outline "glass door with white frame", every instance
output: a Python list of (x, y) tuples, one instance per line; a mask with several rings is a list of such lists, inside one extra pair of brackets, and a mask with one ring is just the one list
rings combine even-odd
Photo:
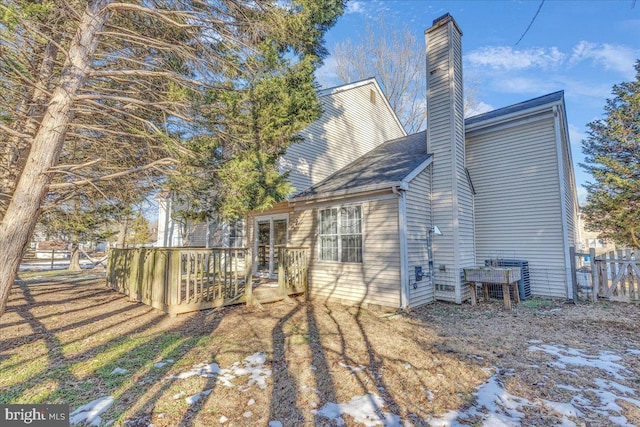
[(276, 278), (278, 270), (278, 247), (287, 245), (287, 234), (288, 214), (277, 215), (258, 217), (255, 222), (256, 231), (255, 236), (255, 273), (259, 276), (263, 277)]

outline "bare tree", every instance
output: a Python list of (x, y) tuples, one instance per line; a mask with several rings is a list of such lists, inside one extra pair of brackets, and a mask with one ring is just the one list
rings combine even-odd
[(339, 79), (346, 83), (372, 77), (376, 77), (390, 103), (406, 130), (411, 134), (424, 128), (426, 120), (426, 72), (425, 68), (426, 58), (423, 42), (418, 42), (415, 36), (406, 25), (400, 28), (389, 24), (381, 19), (372, 24), (367, 24), (365, 31), (357, 42), (350, 39), (336, 45), (333, 56), (336, 61), (336, 73)]
[[(424, 129), (426, 122), (426, 53), (423, 39), (418, 40), (410, 29), (405, 25), (399, 26), (381, 19), (366, 26), (365, 31), (356, 42), (350, 39), (335, 45), (333, 56), (336, 62), (336, 75), (344, 83), (375, 77), (407, 132), (411, 134)], [(465, 114), (474, 110), (477, 105), (477, 83), (465, 77)]]
[[(263, 119), (243, 146), (245, 150), (279, 153), (295, 139), (291, 136), (314, 119), (317, 106), (313, 85), (313, 72), (323, 54), (322, 36), (343, 10), (343, 0), (150, 0), (135, 2), (112, 0), (8, 0), (0, 3), (0, 140), (2, 144), (0, 168), (0, 315), (2, 314), (23, 253), (45, 203), (60, 203), (72, 199), (78, 188), (88, 186), (107, 197), (124, 177), (133, 180), (176, 173), (180, 162), (198, 155), (185, 142), (199, 135), (216, 135), (219, 149), (239, 138), (237, 131), (220, 126), (230, 107), (223, 102), (210, 102), (221, 94), (243, 94), (253, 89), (246, 84), (258, 73), (266, 79), (290, 79), (288, 87), (291, 103), (284, 105), (290, 121), (276, 141), (263, 139), (261, 129), (274, 130), (273, 121), (283, 120), (278, 114), (260, 116), (255, 112), (272, 106), (263, 98), (260, 106), (251, 105), (251, 99), (242, 99), (238, 113)], [(205, 118), (199, 111), (204, 105), (210, 110)], [(301, 98), (310, 102), (299, 102), (295, 91), (302, 92)]]

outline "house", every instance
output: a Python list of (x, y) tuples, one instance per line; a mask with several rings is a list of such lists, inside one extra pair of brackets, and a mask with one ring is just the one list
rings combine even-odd
[(584, 213), (580, 207), (578, 213), (579, 235), (579, 239), (576, 247), (579, 252), (589, 252), (590, 249), (595, 249), (597, 254), (606, 253), (617, 250), (617, 247), (614, 241), (600, 239), (600, 232), (588, 230), (586, 226)]
[(296, 193), (267, 212), (253, 212), (246, 220), (246, 243), (252, 250), (254, 274), (274, 277), (277, 261), (275, 245), (308, 246), (310, 295), (314, 298), (329, 298), (351, 304), (401, 309), (423, 305), (437, 299), (460, 303), (469, 298), (469, 289), (462, 284), (462, 269), (484, 264), (486, 259), (511, 258), (529, 261), (532, 295), (569, 299), (572, 295), (569, 247), (576, 245), (577, 203), (563, 92), (556, 92), (464, 120), (463, 111), (461, 30), (449, 14), (435, 20), (425, 33), (427, 54), (427, 130), (407, 136), (373, 78), (320, 92), (324, 112), (321, 118), (307, 129), (304, 141), (290, 148), (282, 160), (283, 169), (289, 170)]

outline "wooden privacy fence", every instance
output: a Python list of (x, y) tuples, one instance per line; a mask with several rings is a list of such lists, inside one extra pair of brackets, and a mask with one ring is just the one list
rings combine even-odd
[(245, 286), (252, 281), (249, 251), (244, 248), (187, 249), (183, 248), (133, 248), (131, 249), (110, 249), (107, 267), (107, 285), (128, 296), (133, 301), (138, 301), (159, 309), (173, 316), (180, 313), (212, 308), (251, 300), (251, 286)]
[(640, 251), (622, 250), (613, 251), (597, 256), (594, 249), (590, 249), (591, 276), (593, 285), (593, 297), (596, 301), (598, 297), (616, 301), (633, 302), (640, 303)]

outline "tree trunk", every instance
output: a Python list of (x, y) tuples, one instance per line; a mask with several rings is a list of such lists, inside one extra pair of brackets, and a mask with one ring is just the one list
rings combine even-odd
[(117, 240), (116, 245), (116, 247), (121, 248), (125, 248), (126, 246), (127, 237), (128, 229), (128, 218), (126, 217), (120, 222), (119, 227), (119, 231)]
[(79, 245), (76, 243), (72, 243), (71, 246), (70, 260), (70, 264), (68, 270), (71, 271), (81, 271), (80, 258), (80, 254)]
[(53, 91), (42, 120), (34, 137), (30, 152), (0, 226), (0, 293), (0, 316), (4, 313), (10, 290), (13, 283), (24, 251), (33, 232), (40, 213), (41, 206), (48, 191), (50, 180), (49, 169), (56, 164), (63, 146), (64, 139), (71, 117), (71, 108), (77, 93), (84, 83), (90, 63), (96, 49), (100, 30), (108, 18), (108, 11), (102, 9), (115, 0), (95, 0), (90, 3), (83, 14), (76, 33), (70, 44), (68, 55), (62, 70), (60, 81)]

